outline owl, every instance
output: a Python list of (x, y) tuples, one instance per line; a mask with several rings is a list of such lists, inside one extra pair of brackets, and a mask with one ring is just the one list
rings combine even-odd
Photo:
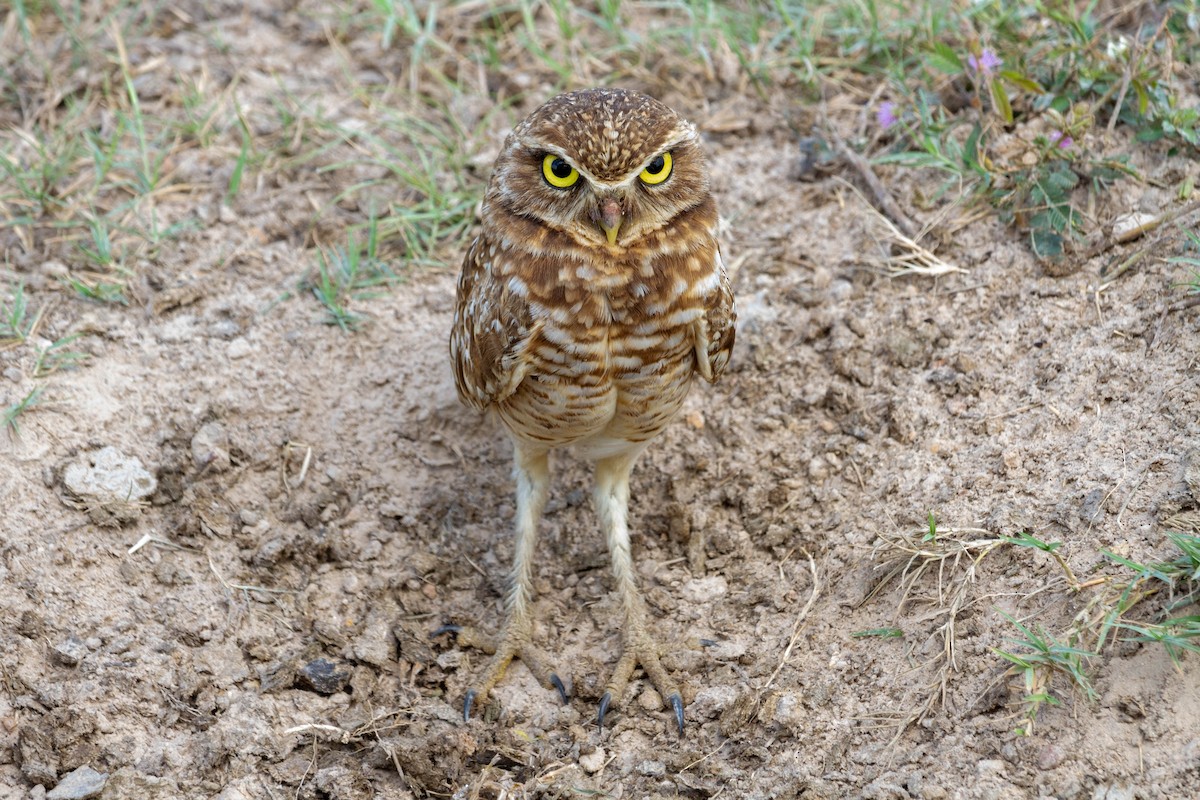
[(641, 453), (678, 413), (696, 376), (715, 383), (726, 369), (735, 337), (734, 297), (717, 240), (718, 216), (697, 129), (661, 102), (634, 91), (602, 88), (561, 94), (540, 107), (511, 131), (497, 159), (481, 208), (481, 230), (466, 252), (458, 285), (450, 348), (457, 391), (467, 405), (496, 412), (512, 440), (516, 486), (515, 550), (503, 628), (494, 638), (470, 627), (448, 626), (437, 632), (455, 632), (460, 644), (479, 647), (493, 656), (479, 681), (464, 695), (464, 718), (489, 695), (514, 657), (521, 659), (544, 686), (557, 688), (565, 703), (568, 693), (546, 653), (532, 642), (532, 576), (537, 529), (550, 487), (550, 452), (568, 447), (595, 466), (594, 505), (610, 554), (615, 591), (620, 601), (622, 649), (599, 705), (598, 722), (617, 704), (638, 665), (672, 709), (680, 732), (684, 725), (683, 701), (677, 683), (660, 662), (661, 650), (635, 576), (628, 521), (631, 470)]

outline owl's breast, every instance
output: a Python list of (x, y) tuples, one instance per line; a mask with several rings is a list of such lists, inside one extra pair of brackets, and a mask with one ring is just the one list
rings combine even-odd
[(695, 368), (691, 331), (701, 309), (634, 320), (605, 298), (596, 298), (597, 307), (570, 314), (547, 310), (545, 321), (525, 350), (528, 370), (516, 391), (499, 406), (500, 414), (509, 427), (521, 437), (554, 446), (605, 441), (642, 442), (653, 438), (670, 422), (684, 402)]

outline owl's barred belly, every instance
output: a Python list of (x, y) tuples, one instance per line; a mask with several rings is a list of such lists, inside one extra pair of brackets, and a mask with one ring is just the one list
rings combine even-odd
[(512, 432), (528, 443), (555, 447), (573, 444), (583, 457), (600, 458), (649, 441), (666, 427), (682, 407), (695, 371), (694, 345), (685, 326), (663, 331), (594, 330), (586, 341), (564, 340), (559, 328), (548, 329), (531, 350), (531, 367), (516, 391), (496, 408)]

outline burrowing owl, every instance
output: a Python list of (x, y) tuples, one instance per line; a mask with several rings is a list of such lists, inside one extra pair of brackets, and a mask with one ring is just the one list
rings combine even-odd
[(537, 525), (548, 495), (550, 450), (569, 445), (595, 464), (595, 506), (607, 541), (623, 614), (623, 651), (599, 706), (599, 722), (610, 705), (619, 702), (634, 668), (640, 664), (662, 697), (670, 701), (681, 731), (684, 705), (676, 683), (660, 663), (660, 648), (649, 633), (649, 613), (635, 582), (627, 523), (630, 472), (640, 453), (679, 411), (696, 373), (712, 383), (724, 373), (734, 341), (734, 300), (717, 241), (718, 218), (696, 128), (663, 104), (642, 94), (618, 89), (595, 89), (559, 95), (535, 111), (509, 134), (494, 167), (482, 208), (482, 229), (466, 253), (459, 282), (450, 346), (458, 393), (468, 405), (497, 411), (512, 437), (517, 485), (516, 546), (504, 628), (496, 639), (452, 625), (460, 641), (495, 653), (480, 683), (465, 695), (464, 716), (490, 692), (514, 657), (520, 657), (543, 685), (556, 687), (566, 701), (565, 686), (531, 642), (531, 575)]

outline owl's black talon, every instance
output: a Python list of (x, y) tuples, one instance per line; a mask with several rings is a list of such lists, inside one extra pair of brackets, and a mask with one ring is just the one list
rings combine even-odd
[(550, 680), (553, 685), (558, 691), (564, 705), (568, 703), (568, 694), (563, 682), (556, 673), (551, 673)]
[(463, 715), (464, 721), (469, 721), (472, 707), (477, 692), (473, 689), (469, 689), (466, 693), (464, 700), (463, 711)]
[(602, 731), (603, 728), (604, 718), (611, 701), (611, 693), (606, 691), (600, 700), (597, 720), (598, 726)]
[(674, 710), (678, 728), (678, 733), (682, 736), (684, 728), (684, 710), (682, 698), (679, 693), (674, 693), (668, 698)]
[(457, 633), (461, 632), (462, 628), (461, 626), (453, 624), (446, 624), (433, 631), (430, 635), (431, 639), (435, 638), (446, 633)]

